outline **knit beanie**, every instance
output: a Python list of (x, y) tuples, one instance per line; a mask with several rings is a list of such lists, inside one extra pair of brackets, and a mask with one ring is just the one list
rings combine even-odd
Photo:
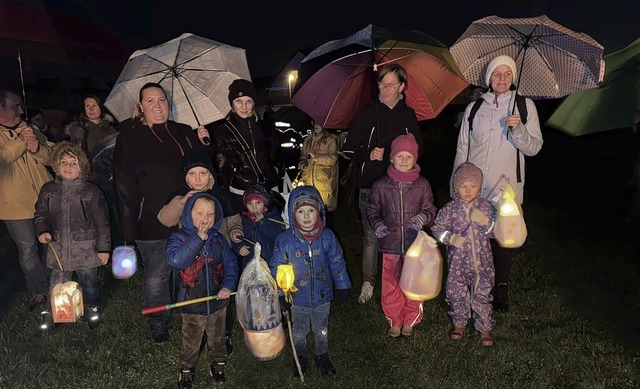
[(183, 177), (186, 177), (189, 170), (195, 167), (203, 167), (209, 171), (214, 176), (214, 170), (211, 156), (208, 151), (201, 149), (190, 149), (187, 153), (183, 158)]
[(295, 198), (294, 207), (294, 215), (296, 211), (297, 212), (300, 207), (305, 206), (310, 206), (314, 207), (318, 212), (320, 208), (319, 203), (320, 199), (316, 195), (312, 193), (304, 193)]
[(230, 84), (229, 89), (229, 94), (228, 96), (229, 102), (233, 107), (233, 100), (240, 97), (246, 96), (251, 97), (255, 102), (256, 98), (256, 92), (255, 87), (253, 83), (247, 80), (243, 79), (236, 79)]
[(513, 80), (515, 80), (517, 75), (517, 67), (515, 62), (510, 56), (506, 55), (501, 55), (496, 57), (488, 64), (486, 72), (486, 83), (487, 87), (491, 87), (491, 75), (495, 69), (497, 67), (501, 65), (506, 65), (510, 67), (513, 75)]
[(269, 204), (269, 197), (270, 197), (268, 193), (264, 187), (260, 185), (252, 185), (246, 189), (244, 194), (243, 201), (246, 206), (250, 201), (255, 200), (261, 201), (267, 208)]
[(394, 158), (398, 153), (404, 151), (409, 152), (417, 161), (418, 157), (418, 145), (413, 134), (408, 132), (407, 134), (398, 136), (392, 141), (391, 145), (390, 158)]
[(478, 188), (482, 188), (483, 175), (481, 170), (476, 166), (473, 163), (467, 162), (460, 164), (459, 166), (454, 174), (454, 188), (456, 189), (465, 182), (470, 182), (477, 186)]

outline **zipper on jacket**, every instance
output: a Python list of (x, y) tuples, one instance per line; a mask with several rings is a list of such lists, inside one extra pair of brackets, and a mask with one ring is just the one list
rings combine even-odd
[(405, 220), (403, 194), (403, 183), (399, 183), (400, 200), (401, 222), (401, 252), (404, 256), (405, 251), (405, 247), (404, 249), (405, 243), (405, 236), (404, 232), (405, 228)]
[(312, 307), (315, 307), (315, 276), (315, 271), (313, 263), (312, 243), (311, 242), (307, 242), (309, 259), (311, 271), (310, 277), (311, 279), (311, 294), (312, 292), (311, 301)]
[(80, 201), (80, 204), (84, 218), (85, 221), (89, 221), (89, 218), (88, 220), (86, 209), (84, 204), (83, 201)]

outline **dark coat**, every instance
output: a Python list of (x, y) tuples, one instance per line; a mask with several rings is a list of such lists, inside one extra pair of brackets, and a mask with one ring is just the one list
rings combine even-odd
[[(242, 224), (244, 233), (244, 237), (253, 242), (259, 242), (261, 246), (261, 257), (268, 263), (272, 257), (273, 249), (273, 245), (277, 236), (286, 229), (280, 210), (277, 207), (273, 206), (265, 212), (263, 218), (255, 223), (246, 215), (242, 214)], [(242, 260), (242, 270), (254, 256), (254, 245), (244, 241), (233, 244), (233, 250)], [(243, 246), (248, 246), (250, 252), (246, 256), (242, 256), (238, 253)], [(273, 219), (281, 222), (280, 224)]]

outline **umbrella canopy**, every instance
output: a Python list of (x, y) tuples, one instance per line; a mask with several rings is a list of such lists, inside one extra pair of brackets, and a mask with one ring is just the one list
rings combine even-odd
[(325, 128), (346, 129), (360, 109), (369, 103), (377, 92), (376, 82), (378, 67), (395, 62), (407, 69), (408, 77), (407, 87), (404, 93), (408, 105), (415, 110), (418, 120), (424, 120), (436, 117), (448, 103), (460, 93), (467, 85), (446, 46), (427, 34), (417, 31), (394, 31), (381, 27), (370, 25), (346, 38), (329, 42), (319, 47), (307, 56), (300, 64), (300, 74), (292, 102), (296, 106), (305, 112)]
[(547, 125), (560, 130), (570, 135), (575, 136), (622, 128), (630, 128), (633, 124), (634, 115), (640, 110), (640, 38), (621, 50), (605, 56), (607, 67), (603, 83), (596, 88), (571, 94), (560, 104), (546, 123)]
[(595, 87), (602, 81), (604, 73), (603, 46), (586, 34), (575, 32), (555, 22), (543, 15), (530, 18), (503, 18), (496, 16), (490, 16), (474, 21), (450, 48), (453, 57), (469, 83), (478, 86), (485, 86), (485, 74), (488, 63), (498, 55), (508, 55), (514, 59), (519, 69), (516, 85), (520, 94), (533, 98), (559, 98), (574, 92)]
[(228, 87), (237, 78), (251, 80), (249, 69), (246, 58), (245, 50), (189, 33), (185, 33), (176, 38), (157, 46), (137, 51), (132, 54), (106, 100), (105, 105), (120, 122), (131, 117), (135, 107), (141, 87), (150, 82), (158, 83), (164, 88), (168, 95), (171, 120), (189, 125), (193, 128), (211, 123), (224, 118), (231, 109), (228, 99)]

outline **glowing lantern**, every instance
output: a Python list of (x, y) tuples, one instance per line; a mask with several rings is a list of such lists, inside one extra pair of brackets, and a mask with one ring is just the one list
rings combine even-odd
[(277, 270), (276, 278), (278, 286), (282, 289), (286, 299), (290, 304), (292, 302), (292, 298), (291, 293), (298, 291), (294, 284), (295, 278), (293, 266), (292, 264), (288, 264), (284, 265), (278, 265)]
[(500, 246), (507, 248), (515, 248), (519, 247), (524, 243), (527, 236), (527, 230), (521, 207), (517, 202), (515, 192), (508, 182), (504, 188), (497, 207), (498, 212), (494, 229), (494, 233), (496, 240)]
[(439, 294), (441, 290), (443, 270), (443, 260), (440, 251), (437, 247), (437, 241), (431, 237), (424, 231), (419, 231), (414, 241), (405, 254), (403, 266), (400, 281), (400, 286), (407, 298), (417, 301), (424, 301), (435, 298)]
[(54, 323), (64, 323), (75, 322), (84, 314), (84, 310), (82, 294), (82, 290), (79, 284), (73, 281), (66, 281), (68, 282), (56, 284), (53, 289), (51, 298), (52, 314)]
[(137, 270), (137, 255), (133, 246), (119, 246), (114, 249), (112, 257), (112, 272), (114, 276), (119, 279), (127, 279), (134, 275)]

